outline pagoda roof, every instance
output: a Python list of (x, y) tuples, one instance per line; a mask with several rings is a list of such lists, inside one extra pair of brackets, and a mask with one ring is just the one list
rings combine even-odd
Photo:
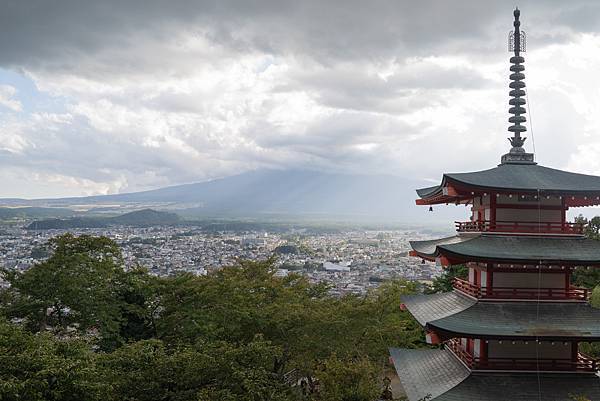
[[(492, 191), (506, 193), (530, 193), (534, 194), (538, 192), (545, 195), (585, 195), (596, 196), (600, 195), (600, 177), (555, 169), (533, 164), (506, 163), (490, 169), (475, 172), (457, 173), (447, 173), (443, 175), (441, 185), (419, 189), (416, 191), (419, 197), (429, 202), (419, 201), (423, 203), (446, 203), (466, 198), (473, 192)], [(598, 202), (583, 202), (583, 204), (574, 204), (571, 206), (579, 206), (600, 203)]]
[(410, 312), (423, 327), (429, 322), (444, 318), (463, 311), (471, 307), (478, 302), (474, 299), (463, 295), (457, 292), (453, 291), (451, 292), (427, 295), (408, 295), (402, 297), (402, 301), (406, 305)]
[(470, 371), (453, 355), (448, 351), (437, 349), (423, 349), (419, 350), (390, 348), (390, 355), (404, 389), (410, 401), (422, 399), (429, 394), (434, 398), (440, 396), (449, 391), (470, 376)]
[(420, 400), (430, 394), (430, 401), (528, 401), (540, 399), (547, 401), (573, 401), (572, 395), (580, 395), (592, 400), (600, 400), (600, 378), (594, 374), (544, 373), (500, 373), (482, 372), (472, 373), (447, 350), (437, 349), (419, 350), (390, 348), (391, 357), (404, 388), (410, 401)]
[(538, 304), (534, 302), (480, 302), (456, 292), (438, 294), (402, 296), (402, 301), (411, 314), (426, 328), (448, 337), (461, 336), (479, 338), (512, 339), (531, 340), (542, 337), (551, 340), (564, 340), (576, 338), (587, 340), (600, 340), (600, 309), (592, 308), (588, 303), (544, 303)]
[(583, 237), (531, 236), (512, 235), (461, 234), (453, 236), (434, 240), (418, 241), (409, 241), (416, 256), (431, 260), (441, 257), (447, 258), (448, 264), (462, 263), (468, 261), (491, 261), (518, 262), (540, 264), (560, 264), (593, 265), (600, 264), (600, 242)]

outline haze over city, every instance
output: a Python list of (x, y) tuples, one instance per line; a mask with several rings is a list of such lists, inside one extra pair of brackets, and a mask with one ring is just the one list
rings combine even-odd
[[(387, 174), (416, 181), (438, 183), (442, 171), (471, 171), (494, 167), (509, 146), (506, 137), (508, 66), (506, 5), (501, 2), (461, 1), (290, 2), (272, 1), (228, 1), (26, 2), (5, 0), (0, 19), (0, 196), (25, 198), (56, 197), (124, 193), (225, 177), (258, 169), (309, 170), (330, 173)], [(526, 66), (530, 112), (527, 151), (535, 151), (539, 163), (582, 173), (600, 174), (600, 162), (596, 156), (600, 148), (599, 83), (600, 5), (592, 1), (522, 1), (519, 6), (527, 15), (522, 27), (528, 34)]]

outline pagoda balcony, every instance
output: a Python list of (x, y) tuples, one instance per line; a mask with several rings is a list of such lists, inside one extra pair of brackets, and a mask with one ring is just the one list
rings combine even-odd
[(490, 222), (492, 221), (469, 221), (465, 222), (455, 222), (457, 232), (487, 232), (508, 233), (531, 234), (550, 234), (573, 235), (582, 235), (583, 231), (584, 225), (580, 223), (566, 222), (542, 222), (502, 221)]
[(532, 371), (564, 371), (587, 372), (597, 372), (600, 367), (599, 360), (590, 357), (582, 353), (578, 353), (576, 360), (567, 359), (533, 358), (484, 358), (476, 357), (464, 349), (458, 339), (453, 339), (444, 343), (447, 348), (471, 370)]
[(564, 300), (587, 301), (592, 292), (586, 288), (570, 286), (568, 289), (564, 288), (547, 288), (497, 287), (480, 287), (465, 280), (458, 278), (454, 278), (453, 287), (460, 292), (478, 299), (487, 299), (491, 300), (506, 299), (511, 299), (520, 300), (524, 299), (547, 300)]

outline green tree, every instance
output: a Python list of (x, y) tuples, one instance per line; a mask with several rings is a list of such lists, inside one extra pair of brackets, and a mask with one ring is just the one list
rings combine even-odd
[(600, 216), (596, 216), (589, 220), (582, 215), (580, 215), (575, 218), (575, 223), (578, 223), (584, 226), (584, 233), (588, 238), (596, 240), (600, 240)]
[(141, 340), (156, 337), (156, 321), (158, 318), (161, 305), (159, 296), (162, 280), (149, 274), (145, 268), (138, 267), (125, 273), (124, 278), (119, 289), (119, 296), (118, 300), (121, 312), (119, 334), (120, 339), (124, 342)]
[(169, 348), (160, 340), (146, 340), (126, 345), (111, 353), (99, 356), (100, 369), (105, 373), (104, 379), (113, 386), (113, 394), (116, 399), (144, 401), (164, 400), (177, 401), (226, 401), (233, 400), (246, 401), (265, 400), (280, 401), (289, 400), (288, 396), (290, 388), (285, 385), (281, 376), (273, 374), (273, 362), (281, 350), (258, 337), (246, 344), (238, 345), (225, 342), (200, 342), (196, 344)]
[(22, 273), (5, 269), (1, 272), (11, 286), (4, 290), (2, 308), (7, 317), (24, 319), (26, 326), (33, 331), (43, 331), (50, 330), (62, 335), (74, 332), (81, 334), (95, 334), (101, 347), (108, 350), (131, 338), (136, 339), (150, 333), (141, 331), (140, 325), (144, 325), (145, 296), (153, 279), (147, 274), (138, 270), (127, 273), (123, 270), (123, 262), (120, 249), (115, 242), (105, 237), (77, 236), (66, 234), (52, 239), (48, 243), (52, 253), (49, 259), (34, 266)]
[[(600, 284), (600, 269), (594, 268), (590, 269), (579, 267), (572, 272), (571, 281), (574, 285), (584, 287), (591, 289), (595, 288), (596, 286)], [(575, 222), (584, 225), (584, 233), (586, 237), (595, 240), (600, 240), (600, 216), (597, 216), (588, 221), (584, 216), (580, 215), (575, 218)]]
[(426, 293), (434, 293), (447, 292), (452, 291), (454, 278), (468, 279), (468, 268), (464, 265), (453, 265), (448, 267), (444, 268), (442, 275), (434, 279), (431, 287), (425, 290)]
[(348, 359), (341, 359), (337, 355), (333, 354), (319, 365), (315, 373), (319, 381), (319, 400), (326, 401), (373, 401), (381, 394), (381, 387), (378, 383), (378, 371), (373, 364), (368, 358)]
[(335, 298), (327, 295), (327, 286), (309, 284), (305, 278), (295, 275), (283, 278), (275, 277), (272, 261), (258, 262), (241, 262), (239, 266), (224, 269), (215, 274), (204, 277), (185, 275), (167, 279), (161, 293), (162, 307), (161, 317), (157, 324), (158, 336), (171, 344), (193, 343), (199, 339), (223, 340), (236, 343), (250, 341), (257, 333), (283, 350), (282, 354), (276, 362), (275, 368), (278, 373), (294, 370), (307, 377), (314, 375), (317, 364), (334, 353), (342, 357), (366, 357), (379, 362), (387, 360), (387, 348), (391, 345), (413, 346), (419, 344), (422, 333), (421, 328), (406, 314), (399, 311), (399, 298), (401, 294), (414, 292), (415, 285), (406, 281), (390, 282), (365, 297), (349, 295), (341, 298)]
[(596, 308), (600, 308), (600, 284), (593, 289), (593, 290), (589, 300), (591, 305)]
[(96, 369), (94, 363), (94, 355), (87, 343), (78, 340), (72, 341), (57, 340), (49, 333), (32, 334), (6, 322), (0, 322), (0, 399), (8, 401), (26, 400), (31, 401), (51, 401), (106, 400), (105, 395), (112, 387), (105, 383)]
[[(40, 383), (26, 379), (38, 371), (53, 372), (60, 359), (69, 370), (55, 372), (61, 389), (71, 387), (78, 399), (94, 400), (96, 392), (104, 392), (106, 400), (231, 401), (286, 400), (365, 399), (375, 387), (380, 392), (380, 379), (389, 367), (387, 347), (392, 346), (417, 347), (422, 345), (422, 329), (407, 312), (399, 311), (399, 296), (416, 291), (415, 284), (401, 280), (388, 282), (365, 296), (332, 297), (326, 284), (312, 284), (299, 275), (276, 277), (273, 260), (253, 262), (244, 261), (205, 277), (183, 274), (173, 277), (154, 277), (142, 268), (124, 271), (119, 247), (108, 238), (65, 235), (52, 240), (50, 258), (22, 273), (3, 271), (11, 287), (1, 292), (1, 310), (29, 331), (16, 327), (17, 323), (2, 323), (22, 334), (31, 346), (23, 349), (43, 348), (49, 355), (33, 362), (11, 362), (23, 372), (13, 371), (10, 386), (0, 382), (6, 394), (26, 394), (19, 399), (63, 399), (40, 390), (29, 398), (30, 386), (55, 385), (54, 379), (43, 376)], [(296, 384), (300, 379), (309, 382), (304, 399)], [(352, 380), (339, 376), (336, 366)], [(0, 363), (4, 356), (0, 348)]]

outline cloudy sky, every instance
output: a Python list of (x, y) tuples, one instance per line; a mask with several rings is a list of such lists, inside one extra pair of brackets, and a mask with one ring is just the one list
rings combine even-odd
[[(512, 27), (512, 4), (503, 1), (303, 0), (128, 1), (118, 0), (0, 0), (0, 197), (40, 197), (128, 192), (231, 175), (258, 168), (286, 168), (374, 174), (381, 173), (437, 181), (442, 172), (475, 170), (493, 167), (507, 150), (508, 68), (507, 33)], [(540, 164), (600, 175), (600, 2), (591, 1), (520, 1), (522, 28), (527, 32), (526, 75), (537, 158)], [(534, 150), (531, 129), (525, 147)]]

